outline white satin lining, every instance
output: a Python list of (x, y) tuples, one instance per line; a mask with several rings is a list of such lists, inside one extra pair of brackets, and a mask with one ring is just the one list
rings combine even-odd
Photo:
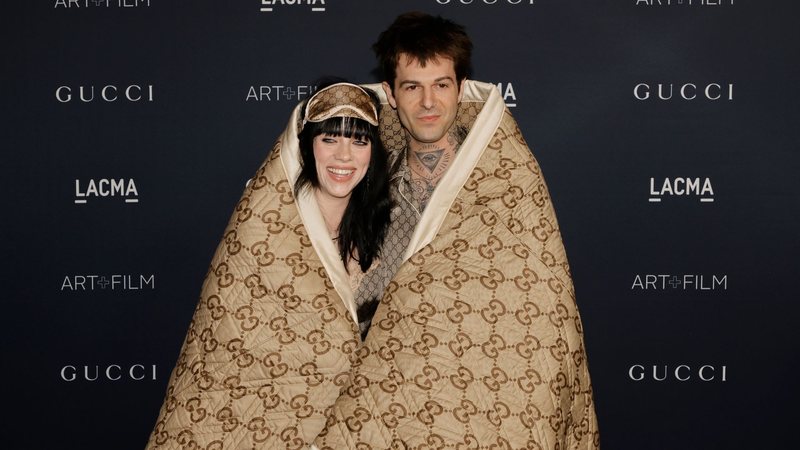
[[(306, 189), (301, 192), (296, 201), (301, 220), (309, 236), (313, 247), (320, 259), (333, 285), (349, 312), (354, 323), (358, 325), (354, 295), (350, 285), (349, 278), (335, 245), (331, 239), (318, 205), (311, 189)], [(299, 143), (297, 136), (297, 126), (300, 110), (299, 106), (295, 108), (281, 139), (281, 162), (288, 180), (293, 188), (301, 170)]]

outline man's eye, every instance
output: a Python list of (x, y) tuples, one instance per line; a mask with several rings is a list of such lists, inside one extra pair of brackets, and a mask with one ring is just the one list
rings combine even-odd
[(415, 85), (408, 85), (407, 87), (406, 85), (406, 90), (409, 91), (415, 90), (418, 87)]

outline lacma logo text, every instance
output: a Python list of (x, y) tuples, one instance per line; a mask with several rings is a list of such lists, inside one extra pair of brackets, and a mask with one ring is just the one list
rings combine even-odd
[(261, 5), (260, 12), (272, 12), (277, 7), (301, 7), (299, 6), (309, 7), (312, 12), (326, 12), (326, 4), (325, 0), (261, 0)]
[(102, 179), (98, 180), (90, 179), (84, 182), (78, 179), (75, 180), (75, 198), (74, 203), (79, 204), (86, 204), (90, 198), (104, 198), (108, 197), (124, 199), (124, 203), (139, 203), (138, 192), (134, 179), (121, 179)]
[(662, 182), (657, 182), (655, 178), (650, 178), (650, 195), (649, 202), (661, 202), (663, 197), (697, 197), (701, 203), (714, 202), (714, 192), (710, 178), (701, 178), (677, 177), (675, 178), (664, 178)]
[(501, 82), (496, 84), (497, 87), (500, 92), (507, 107), (511, 108), (517, 106), (517, 99), (512, 82), (503, 83)]

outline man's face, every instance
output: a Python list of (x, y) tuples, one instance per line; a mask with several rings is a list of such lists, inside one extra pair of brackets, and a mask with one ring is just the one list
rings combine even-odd
[(445, 144), (447, 134), (455, 120), (462, 87), (456, 80), (453, 59), (442, 57), (428, 61), (425, 67), (421, 67), (417, 59), (410, 59), (404, 52), (398, 59), (393, 91), (385, 81), (383, 87), (391, 106), (397, 110), (401, 122), (409, 133), (412, 140), (419, 144)]

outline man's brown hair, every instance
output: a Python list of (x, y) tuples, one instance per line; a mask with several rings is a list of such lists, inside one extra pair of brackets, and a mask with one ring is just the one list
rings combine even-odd
[(385, 80), (393, 90), (396, 74), (396, 70), (400, 53), (405, 53), (411, 59), (418, 61), (423, 68), (428, 61), (435, 60), (440, 57), (445, 57), (453, 60), (458, 84), (468, 75), (471, 63), (472, 43), (465, 31), (464, 27), (444, 18), (420, 12), (410, 12), (399, 15), (387, 29), (380, 34), (378, 40), (372, 47), (376, 55)]

